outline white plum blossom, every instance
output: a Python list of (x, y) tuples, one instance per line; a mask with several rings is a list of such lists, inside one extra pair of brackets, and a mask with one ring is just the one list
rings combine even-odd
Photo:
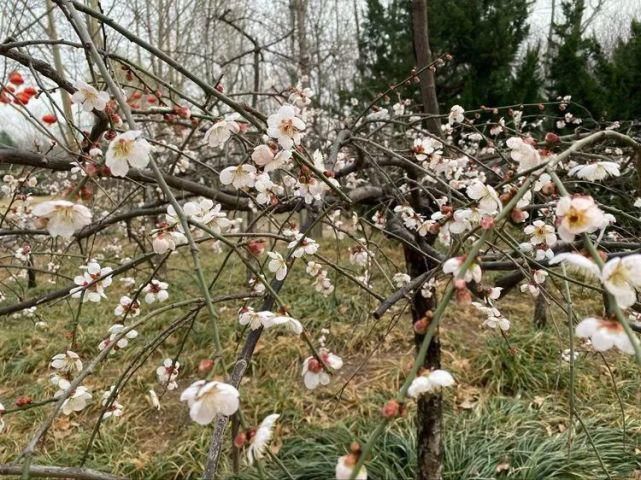
[(641, 287), (641, 254), (634, 254), (623, 257), (616, 257), (610, 260), (605, 264), (601, 273), (601, 280), (606, 290), (614, 296), (620, 307), (625, 308), (632, 306), (636, 302), (637, 296), (637, 292)]
[(54, 369), (60, 372), (69, 374), (74, 372), (78, 372), (82, 371), (82, 362), (79, 357), (75, 352), (69, 350), (65, 353), (61, 353), (54, 356), (51, 361), (50, 366)]
[(262, 311), (256, 312), (250, 307), (243, 307), (239, 313), (239, 324), (244, 326), (248, 325), (252, 330), (256, 330), (261, 327), (267, 329), (273, 327), (273, 326), (284, 325), (290, 329), (294, 334), (299, 335), (302, 333), (303, 329), (302, 324), (297, 320), (291, 317), (282, 315), (277, 315), (270, 311)]
[(222, 146), (230, 137), (232, 133), (236, 134), (240, 132), (240, 126), (236, 121), (230, 120), (220, 120), (207, 130), (204, 137), (205, 142), (207, 142), (209, 146), (216, 148)]
[(451, 374), (445, 370), (437, 369), (418, 376), (416, 376), (410, 385), (407, 391), (409, 397), (416, 398), (425, 393), (432, 393), (440, 391), (443, 387), (449, 387), (454, 385), (455, 381)]
[[(226, 213), (221, 211), (222, 207), (221, 204), (215, 204), (211, 199), (201, 198), (197, 201), (186, 202), (183, 206), (183, 212), (188, 218), (207, 226), (216, 234), (220, 234), (231, 226), (231, 222), (227, 217)], [(168, 205), (168, 220), (172, 223), (176, 223), (181, 230), (182, 227), (178, 220), (175, 210), (172, 205)]]
[(488, 214), (493, 214), (502, 209), (502, 205), (498, 195), (494, 188), (478, 180), (474, 180), (468, 187), (466, 191), (467, 195), (473, 200), (478, 201), (479, 210)]
[(402, 288), (410, 283), (411, 279), (409, 275), (405, 273), (400, 272), (395, 274), (394, 275), (392, 279), (392, 280), (394, 284), (398, 289)]
[(288, 164), (292, 156), (291, 150), (282, 150), (276, 153), (267, 145), (261, 144), (254, 148), (251, 157), (256, 165), (263, 168), (265, 173), (271, 172)]
[(180, 231), (173, 229), (162, 228), (155, 232), (152, 243), (153, 251), (158, 254), (162, 255), (169, 251), (175, 250), (177, 246), (184, 245), (188, 243), (186, 236)]
[(278, 197), (284, 193), (284, 188), (271, 180), (268, 173), (262, 173), (256, 177), (254, 188), (257, 190), (256, 202), (261, 205), (267, 204), (273, 202), (278, 202)]
[(567, 264), (570, 268), (588, 277), (600, 278), (601, 272), (597, 264), (590, 259), (582, 255), (574, 253), (559, 253), (549, 260), (550, 265), (560, 264), (562, 263)]
[[(464, 255), (459, 257), (453, 257), (445, 261), (442, 268), (445, 274), (452, 274), (456, 278), (458, 277), (462, 266), (465, 261)], [(480, 266), (476, 263), (472, 262), (465, 272), (463, 279), (467, 283), (474, 281), (480, 283), (482, 276), (482, 271)]]
[(37, 226), (46, 228), (50, 235), (54, 238), (60, 236), (67, 239), (72, 237), (74, 233), (91, 223), (92, 217), (92, 213), (87, 207), (64, 200), (44, 201), (33, 208), (32, 213), (37, 219)]
[(259, 460), (263, 458), (266, 449), (273, 436), (273, 431), (276, 422), (280, 416), (280, 414), (272, 414), (265, 417), (257, 429), (254, 435), (251, 439), (247, 452), (248, 464), (253, 464), (255, 460)]
[(227, 167), (220, 172), (220, 180), (223, 185), (231, 185), (237, 189), (249, 188), (253, 187), (256, 179), (257, 172), (255, 166), (248, 164), (239, 164), (241, 165)]
[(304, 255), (312, 255), (316, 253), (319, 247), (318, 243), (314, 240), (308, 237), (305, 237), (302, 233), (298, 233), (295, 235), (295, 239), (288, 244), (288, 248), (294, 249), (292, 256), (295, 258), (300, 258)]
[(334, 370), (342, 368), (343, 364), (343, 360), (338, 356), (330, 352), (324, 348), (319, 349), (319, 355), (322, 360), (323, 364), (314, 356), (307, 357), (304, 361), (303, 364), (302, 374), (305, 386), (312, 391), (321, 385), (327, 385), (330, 381), (330, 376), (324, 369), (323, 363), (328, 366)]
[(465, 119), (464, 115), (465, 111), (459, 104), (452, 106), (448, 115), (448, 123), (451, 125), (457, 123), (463, 123)]
[(426, 137), (424, 138), (419, 138), (415, 139), (412, 150), (417, 160), (421, 162), (426, 160), (433, 155), (437, 155), (438, 156), (442, 154), (442, 150), (443, 144), (439, 141), (430, 137)]
[(114, 316), (122, 316), (126, 314), (129, 318), (132, 318), (138, 316), (140, 312), (140, 305), (137, 300), (135, 301), (127, 295), (121, 297), (119, 303), (114, 310)]
[(142, 291), (145, 295), (144, 299), (147, 304), (151, 304), (157, 301), (159, 302), (163, 302), (169, 298), (168, 290), (168, 283), (157, 280), (153, 278), (143, 289)]
[(239, 391), (233, 386), (222, 382), (214, 381), (208, 382), (204, 380), (200, 380), (195, 382), (181, 393), (180, 401), (187, 401), (189, 408), (189, 413), (192, 420), (201, 425), (206, 425), (212, 422), (216, 415), (222, 415), (229, 416), (234, 414), (239, 409)]
[(634, 348), (622, 325), (617, 321), (606, 319), (591, 317), (583, 320), (576, 326), (576, 336), (580, 338), (589, 338), (593, 348), (597, 351), (603, 352), (615, 347), (626, 354), (634, 354)]
[[(116, 399), (118, 395), (116, 395), (109, 406), (107, 410), (103, 415), (102, 419), (121, 417), (124, 413), (124, 409), (123, 405), (119, 403)], [(115, 386), (111, 386), (108, 390), (104, 391), (103, 394), (101, 403), (103, 407), (108, 404), (109, 400), (112, 397)]]
[(109, 167), (110, 171), (113, 176), (123, 177), (127, 175), (129, 168), (134, 168), (141, 169), (146, 168), (150, 160), (151, 145), (145, 139), (141, 137), (142, 131), (127, 131), (116, 136), (109, 144), (106, 154), (105, 165)]
[(83, 297), (83, 302), (90, 301), (95, 303), (100, 302), (102, 298), (106, 298), (104, 291), (112, 282), (112, 278), (109, 274), (113, 271), (111, 267), (107, 267), (101, 268), (97, 262), (92, 261), (83, 267), (85, 270), (84, 274), (74, 277), (74, 283), (79, 286), (71, 289), (70, 293), (73, 298), (78, 298)]
[(602, 180), (610, 176), (615, 177), (621, 176), (618, 163), (607, 161), (600, 161), (586, 165), (578, 165), (574, 167), (568, 172), (570, 176), (573, 176), (590, 181), (597, 181)]
[[(351, 454), (340, 457), (337, 462), (335, 470), (335, 476), (336, 480), (348, 480), (352, 479), (353, 471), (356, 465), (358, 458)], [(367, 480), (368, 477), (366, 468), (362, 466), (354, 478), (354, 480)]]
[(555, 245), (557, 241), (557, 237), (555, 233), (555, 228), (551, 225), (546, 224), (543, 220), (535, 220), (532, 224), (525, 227), (524, 232), (526, 235), (530, 236), (529, 242), (533, 245), (545, 245), (549, 247)]
[[(352, 264), (362, 267), (367, 266), (371, 258), (374, 257), (374, 253), (370, 251), (363, 245), (356, 245), (350, 249), (350, 255), (349, 259)], [(363, 242), (366, 240), (362, 239), (360, 240)]]
[(297, 116), (297, 108), (291, 105), (284, 105), (279, 108), (278, 112), (269, 116), (267, 120), (268, 127), (267, 133), (270, 137), (275, 138), (283, 149), (291, 149), (295, 145), (299, 145), (304, 131), (306, 127), (305, 122)]
[(276, 280), (282, 281), (286, 277), (288, 269), (287, 267), (287, 263), (279, 253), (271, 251), (267, 253), (270, 258), (268, 265), (269, 271), (275, 273)]
[(538, 166), (542, 163), (542, 160), (539, 153), (536, 148), (519, 137), (512, 137), (506, 140), (506, 144), (511, 150), (511, 158), (518, 163), (518, 172), (526, 171)]
[(170, 358), (166, 358), (163, 362), (163, 364), (156, 369), (156, 373), (158, 381), (161, 385), (166, 386), (167, 390), (175, 390), (178, 386), (176, 380), (179, 374), (180, 363)]
[[(61, 408), (61, 412), (65, 415), (69, 415), (74, 412), (79, 412), (86, 408), (92, 397), (90, 392), (85, 386), (79, 385), (64, 401)], [(54, 395), (54, 398), (58, 398), (68, 394), (71, 384), (69, 381), (63, 378), (58, 378), (55, 382), (59, 389)]]
[(110, 98), (108, 92), (103, 91), (99, 91), (94, 87), (81, 80), (77, 80), (73, 85), (76, 90), (73, 94), (71, 98), (73, 102), (80, 105), (84, 111), (89, 112), (94, 109), (100, 111), (104, 110)]
[(556, 209), (557, 221), (557, 228), (559, 236), (563, 241), (569, 242), (573, 241), (575, 236), (579, 234), (593, 232), (607, 225), (607, 219), (601, 209), (597, 206), (592, 197), (588, 196), (576, 196), (572, 197), (567, 196), (559, 198)]
[(503, 331), (508, 331), (511, 325), (509, 320), (503, 316), (499, 310), (491, 305), (487, 305), (477, 302), (472, 302), (472, 306), (473, 306), (480, 312), (487, 316), (485, 320), (482, 325), (492, 329), (499, 329)]
[(128, 330), (121, 338), (117, 339), (126, 328), (123, 324), (118, 323), (111, 326), (108, 330), (108, 336), (100, 342), (98, 349), (101, 351), (115, 343), (112, 349), (111, 347), (110, 353), (113, 354), (117, 350), (125, 348), (129, 345), (129, 340), (136, 338), (138, 336), (138, 332), (134, 329)]

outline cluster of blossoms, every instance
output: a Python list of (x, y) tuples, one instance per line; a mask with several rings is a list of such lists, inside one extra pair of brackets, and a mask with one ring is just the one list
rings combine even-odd
[(113, 271), (111, 267), (101, 267), (96, 261), (90, 261), (87, 265), (80, 267), (86, 271), (81, 275), (74, 277), (74, 283), (79, 286), (71, 289), (70, 293), (73, 298), (83, 298), (83, 302), (89, 301), (99, 303), (103, 298), (107, 298), (104, 292), (107, 287), (112, 284), (112, 276), (108, 275)]
[(126, 348), (129, 344), (129, 340), (136, 338), (138, 336), (138, 332), (134, 329), (127, 329), (123, 324), (117, 323), (111, 326), (108, 330), (108, 335), (100, 342), (98, 347), (101, 351), (111, 346), (110, 354), (114, 354), (117, 350)]
[(163, 361), (163, 364), (156, 369), (156, 373), (157, 377), (159, 383), (167, 388), (167, 390), (173, 390), (179, 387), (176, 382), (176, 380), (179, 374), (180, 363), (169, 358), (168, 358)]
[(321, 264), (313, 261), (308, 261), (306, 267), (306, 273), (314, 278), (312, 284), (317, 292), (321, 293), (325, 296), (329, 296), (334, 290), (334, 286), (329, 278), (327, 270), (323, 269)]

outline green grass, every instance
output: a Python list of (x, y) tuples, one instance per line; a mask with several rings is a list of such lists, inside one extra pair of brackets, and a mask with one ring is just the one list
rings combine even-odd
[[(561, 360), (561, 353), (568, 345), (568, 329), (560, 312), (552, 308), (548, 328), (536, 332), (531, 325), (532, 300), (515, 292), (499, 305), (514, 325), (507, 341), (496, 332), (484, 330), (474, 308), (451, 306), (442, 325), (443, 363), (457, 378), (457, 387), (446, 392), (444, 441), (446, 454), (445, 473), (446, 480), (507, 478), (523, 480), (607, 478), (595, 452), (595, 447), (613, 479), (632, 479), (638, 464), (640, 379), (638, 367), (626, 356), (614, 353), (602, 358), (576, 343), (581, 356), (575, 365), (575, 380), (572, 392), (569, 365)], [(251, 426), (273, 411), (283, 413), (275, 439), (276, 455), (296, 479), (331, 479), (336, 460), (355, 439), (364, 442), (379, 418), (381, 406), (394, 395), (404, 379), (413, 353), (409, 314), (400, 304), (378, 322), (369, 315), (376, 305), (346, 279), (338, 278), (336, 293), (327, 299), (315, 293), (301, 265), (297, 265), (281, 295), (292, 313), (317, 337), (321, 328), (330, 328), (329, 344), (346, 362), (329, 387), (310, 394), (300, 380), (300, 363), (308, 353), (303, 342), (279, 331), (265, 332), (241, 389), (243, 416)], [(180, 358), (182, 366), (178, 391), (168, 392), (161, 398), (162, 410), (151, 410), (144, 397), (149, 388), (157, 386), (154, 370), (164, 358), (176, 355), (186, 327), (167, 339), (130, 380), (119, 400), (126, 408), (124, 419), (105, 421), (86, 465), (138, 479), (196, 479), (201, 474), (212, 429), (191, 423), (185, 405), (178, 402), (179, 392), (198, 377), (197, 364), (212, 353), (212, 322), (204, 312), (197, 319)], [(18, 395), (28, 395), (37, 400), (49, 398), (54, 390), (48, 381), (50, 357), (70, 347), (68, 336), (77, 303), (64, 301), (38, 309), (39, 318), (48, 322), (48, 330), (36, 329), (31, 319), (0, 319), (0, 400), (8, 408)], [(168, 312), (154, 317), (139, 329), (141, 335), (127, 349), (117, 352), (85, 382), (95, 394), (92, 406), (79, 414), (57, 419), (35, 462), (77, 465), (98, 415), (100, 395), (126, 367), (139, 358), (141, 348), (178, 316), (178, 312)], [(372, 479), (413, 479), (415, 460), (414, 410), (411, 401), (405, 417), (391, 424), (366, 464)], [(77, 351), (86, 362), (97, 353), (97, 346), (114, 320), (112, 311), (124, 289), (116, 279), (107, 292), (108, 301), (84, 305), (80, 316)], [(48, 411), (46, 407), (6, 416), (7, 430), (0, 438), (0, 462), (13, 461)], [(170, 285), (170, 302), (199, 295), (188, 255), (181, 253), (172, 257), (166, 277), (182, 279)], [(219, 325), (227, 359), (232, 359), (245, 334), (237, 325), (237, 310), (244, 302), (238, 301), (219, 307)], [(232, 261), (225, 269), (213, 295), (244, 289), (245, 272), (239, 261)], [(221, 465), (228, 478), (247, 479), (260, 478), (258, 471), (242, 464), (241, 473), (233, 476), (227, 451)], [(573, 293), (580, 314), (591, 312), (597, 303), (579, 291)], [(570, 422), (570, 397), (593, 440), (593, 448), (576, 417)], [(286, 478), (273, 461), (266, 461), (267, 478)], [(210, 276), (222, 257), (205, 254), (205, 266)], [(39, 288), (28, 296), (53, 288), (41, 275)], [(76, 266), (64, 265), (64, 274), (75, 275)], [(140, 283), (149, 275), (143, 269), (135, 276)], [(384, 284), (379, 275), (373, 281), (381, 291)], [(624, 444), (621, 406), (626, 413)], [(613, 371), (616, 390), (606, 364), (606, 360)]]

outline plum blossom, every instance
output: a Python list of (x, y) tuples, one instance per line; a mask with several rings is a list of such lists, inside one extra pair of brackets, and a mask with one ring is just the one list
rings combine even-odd
[(140, 305), (137, 300), (133, 300), (133, 299), (126, 295), (121, 297), (119, 303), (114, 310), (114, 316), (120, 316), (127, 315), (127, 317), (132, 318), (138, 316), (140, 313)]
[[(352, 479), (353, 471), (358, 461), (358, 456), (353, 454), (349, 454), (340, 457), (337, 462), (335, 470), (335, 476), (336, 480), (348, 480)], [(354, 478), (356, 480), (367, 480), (368, 477), (366, 468), (362, 466)]]
[(37, 226), (46, 228), (50, 235), (54, 238), (60, 236), (67, 239), (72, 237), (74, 233), (91, 223), (92, 217), (92, 213), (87, 207), (64, 200), (44, 201), (33, 208), (32, 213), (37, 219)]
[(437, 155), (438, 156), (442, 154), (442, 150), (443, 144), (439, 141), (430, 137), (420, 138), (415, 139), (412, 150), (417, 160), (421, 162), (426, 160), (433, 155)]
[(525, 227), (524, 232), (526, 235), (530, 236), (529, 242), (533, 245), (545, 245), (550, 247), (557, 243), (557, 237), (555, 233), (555, 228), (551, 225), (546, 224), (543, 220), (535, 220), (532, 224)]
[(286, 277), (288, 269), (287, 263), (279, 253), (270, 251), (266, 253), (270, 258), (268, 265), (269, 271), (274, 273), (277, 280), (281, 281)]
[(630, 354), (634, 354), (634, 348), (622, 325), (617, 321), (606, 319), (593, 317), (589, 317), (581, 321), (576, 328), (576, 336), (580, 338), (589, 338), (594, 349), (601, 352), (616, 347), (622, 352)]
[(526, 171), (538, 166), (542, 163), (542, 160), (539, 153), (536, 148), (519, 137), (512, 137), (507, 139), (506, 144), (511, 150), (511, 158), (518, 163), (518, 172)]
[(276, 153), (268, 145), (262, 144), (254, 148), (251, 157), (255, 164), (260, 167), (263, 167), (264, 171), (268, 173), (284, 166), (288, 164), (292, 156), (291, 150), (282, 150)]
[(186, 236), (180, 231), (172, 227), (165, 225), (153, 233), (154, 237), (152, 243), (153, 251), (157, 254), (161, 255), (166, 253), (166, 252), (175, 250), (177, 246), (184, 245), (188, 243)]
[(250, 307), (243, 307), (239, 313), (239, 324), (244, 326), (248, 325), (252, 330), (256, 330), (261, 327), (267, 329), (274, 326), (283, 325), (287, 326), (294, 334), (299, 335), (302, 333), (303, 329), (302, 324), (297, 320), (288, 316), (278, 315), (269, 311), (262, 311), (256, 312)]
[(143, 288), (143, 292), (145, 295), (144, 299), (147, 304), (151, 304), (157, 302), (163, 302), (169, 298), (168, 290), (168, 283), (164, 282), (154, 279), (153, 279)]
[(392, 279), (392, 280), (394, 284), (398, 289), (402, 288), (410, 283), (411, 279), (409, 275), (405, 273), (400, 272), (395, 274), (394, 275)]
[(464, 115), (465, 111), (460, 105), (455, 105), (451, 107), (448, 117), (448, 123), (451, 125), (457, 123), (463, 123), (465, 119)]
[(158, 381), (161, 385), (166, 386), (167, 390), (175, 390), (178, 386), (175, 380), (178, 376), (180, 367), (180, 363), (170, 358), (166, 358), (163, 362), (163, 364), (156, 369), (156, 373)]
[(586, 165), (578, 165), (574, 167), (568, 172), (570, 176), (573, 176), (590, 181), (597, 181), (602, 180), (610, 176), (616, 177), (620, 176), (619, 166), (617, 163), (608, 161), (600, 161)]
[(551, 258), (549, 262), (550, 265), (565, 263), (574, 270), (589, 277), (600, 278), (601, 272), (597, 264), (590, 259), (582, 255), (574, 253), (560, 253)]
[(482, 313), (486, 315), (486, 319), (484, 320), (483, 325), (491, 329), (499, 329), (503, 331), (508, 331), (511, 325), (509, 320), (502, 315), (500, 311), (496, 308), (490, 305), (486, 305), (476, 302), (472, 302), (473, 306)]
[(302, 374), (305, 386), (312, 391), (320, 385), (327, 385), (330, 381), (330, 377), (324, 368), (323, 363), (328, 366), (334, 370), (342, 368), (343, 364), (343, 360), (338, 356), (330, 352), (325, 348), (321, 348), (319, 351), (319, 355), (322, 360), (323, 364), (314, 356), (307, 357), (304, 361), (303, 364)]
[(278, 197), (284, 193), (284, 188), (271, 180), (268, 173), (262, 173), (256, 177), (254, 188), (257, 190), (256, 202), (261, 205), (271, 203), (278, 203)]
[(89, 112), (94, 109), (100, 111), (104, 110), (110, 98), (108, 92), (103, 91), (99, 91), (94, 87), (78, 79), (73, 85), (76, 90), (73, 94), (71, 98), (73, 102), (80, 105), (84, 111)]
[[(445, 261), (442, 268), (445, 274), (452, 274), (456, 278), (458, 277), (462, 266), (465, 261), (465, 256), (460, 256), (451, 258)], [(480, 283), (482, 276), (482, 271), (480, 266), (476, 263), (472, 262), (466, 271), (463, 278), (466, 283), (473, 281)]]
[(632, 306), (636, 302), (637, 292), (641, 287), (641, 254), (634, 254), (623, 257), (617, 257), (610, 260), (605, 264), (601, 273), (601, 280), (606, 290), (614, 296), (620, 307), (625, 308)]
[(117, 350), (122, 349), (127, 347), (129, 343), (129, 340), (136, 338), (138, 336), (138, 332), (133, 329), (127, 331), (121, 338), (117, 339), (126, 328), (124, 325), (118, 323), (111, 326), (108, 330), (108, 336), (100, 342), (98, 349), (101, 351), (115, 343), (113, 347), (110, 351), (111, 355)]
[[(61, 408), (61, 412), (65, 415), (69, 415), (74, 412), (79, 412), (86, 408), (92, 397), (90, 392), (85, 386), (78, 386), (64, 401)], [(59, 378), (55, 381), (59, 389), (54, 395), (54, 398), (59, 398), (67, 394), (72, 384), (67, 380), (63, 378)]]
[(240, 132), (240, 126), (236, 121), (230, 120), (221, 120), (213, 124), (215, 125), (209, 128), (205, 134), (204, 139), (210, 146), (215, 148), (223, 145), (230, 137), (232, 133), (236, 134)]
[(276, 139), (283, 149), (290, 149), (295, 145), (299, 145), (306, 126), (304, 121), (297, 117), (297, 108), (291, 105), (284, 105), (279, 108), (278, 112), (269, 116), (267, 120), (268, 127), (267, 130), (267, 135)]
[(237, 189), (250, 188), (254, 186), (257, 173), (256, 169), (253, 165), (245, 164), (239, 164), (241, 165), (227, 167), (220, 172), (220, 180), (223, 185), (231, 185)]
[(66, 353), (62, 353), (58, 354), (53, 357), (50, 365), (53, 369), (57, 370), (62, 373), (69, 374), (82, 371), (82, 362), (79, 357), (75, 352), (67, 350)]
[(478, 201), (479, 210), (488, 214), (493, 214), (502, 209), (502, 205), (497, 193), (494, 188), (478, 180), (474, 180), (468, 187), (466, 191), (467, 195), (473, 200)]
[(302, 233), (298, 233), (295, 235), (295, 239), (288, 244), (288, 248), (294, 249), (292, 256), (296, 258), (300, 258), (304, 255), (312, 255), (316, 253), (319, 247), (318, 243), (314, 240), (308, 237), (305, 237)]
[(189, 413), (192, 420), (201, 425), (207, 425), (219, 414), (227, 416), (233, 415), (239, 409), (239, 391), (233, 386), (222, 382), (214, 381), (208, 382), (204, 380), (200, 380), (195, 382), (181, 393), (180, 401), (187, 401), (189, 408)]
[(127, 131), (116, 136), (109, 144), (106, 154), (105, 165), (109, 167), (110, 171), (113, 176), (123, 177), (127, 175), (129, 168), (134, 168), (141, 169), (146, 168), (150, 160), (151, 145), (145, 139), (141, 137), (142, 131)]
[(576, 196), (572, 197), (566, 196), (560, 198), (557, 204), (556, 210), (557, 220), (557, 228), (559, 236), (563, 241), (569, 242), (573, 241), (576, 235), (584, 233), (590, 233), (604, 227), (607, 223), (607, 219), (601, 209), (597, 206), (592, 197), (588, 196)]
[(83, 297), (83, 302), (90, 301), (95, 303), (100, 302), (102, 298), (106, 298), (104, 291), (112, 282), (112, 278), (109, 274), (113, 271), (111, 267), (107, 267), (101, 268), (97, 262), (91, 261), (86, 266), (80, 267), (85, 269), (84, 274), (74, 277), (74, 283), (79, 286), (71, 289), (70, 293), (73, 298), (78, 298)]
[(259, 460), (263, 458), (266, 449), (273, 436), (273, 431), (276, 421), (280, 416), (280, 414), (272, 414), (265, 417), (257, 429), (250, 442), (247, 452), (248, 464), (253, 464), (255, 460)]
[[(374, 257), (374, 253), (370, 251), (363, 245), (357, 245), (350, 248), (350, 255), (349, 259), (352, 264), (362, 267), (367, 266), (371, 258)], [(365, 242), (365, 239), (359, 239), (363, 242)]]
[(412, 381), (407, 391), (409, 397), (416, 398), (425, 393), (431, 393), (440, 391), (443, 387), (449, 387), (454, 385), (455, 381), (451, 374), (445, 370), (437, 369), (418, 376)]
[[(109, 406), (103, 415), (103, 419), (111, 418), (120, 417), (124, 414), (124, 406), (116, 400), (117, 395), (115, 395)], [(103, 407), (107, 405), (114, 392), (114, 386), (111, 386), (109, 389), (103, 392), (102, 399), (101, 403)]]

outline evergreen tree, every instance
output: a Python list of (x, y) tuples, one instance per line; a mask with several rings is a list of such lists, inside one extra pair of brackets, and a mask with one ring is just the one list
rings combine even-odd
[[(529, 63), (516, 69), (516, 77), (514, 67), (520, 47), (528, 32), (527, 20), (531, 1), (511, 0), (429, 0), (430, 45), (435, 55), (447, 52), (453, 55), (454, 61), (437, 73), (437, 92), (442, 108), (446, 109), (456, 102), (471, 108), (486, 105), (498, 105), (513, 102), (514, 96), (533, 101), (537, 92), (531, 83), (525, 84), (526, 77), (518, 77), (518, 72), (527, 72), (538, 79), (538, 67), (531, 52), (524, 57)], [(356, 92), (357, 96), (369, 98), (407, 77), (414, 66), (410, 11), (411, 2), (407, 0), (391, 0), (386, 8), (380, 0), (367, 0), (367, 10), (361, 37), (362, 60), (359, 66), (361, 77), (357, 83)]]
[(613, 51), (610, 61), (601, 63), (598, 73), (607, 91), (605, 98), (607, 105), (605, 113), (608, 118), (615, 120), (629, 120), (641, 118), (641, 97), (639, 93), (641, 86), (641, 22), (632, 19), (630, 33), (630, 37), (626, 40), (619, 39)]
[(399, 82), (408, 76), (414, 66), (411, 35), (410, 1), (406, 0), (392, 0), (387, 7), (383, 6), (380, 0), (367, 0), (367, 11), (360, 42), (361, 60), (359, 64), (360, 78), (356, 89), (357, 97), (370, 98), (386, 90), (391, 84)]
[(554, 25), (554, 40), (550, 62), (550, 97), (554, 99), (558, 96), (571, 95), (574, 101), (584, 106), (596, 119), (605, 112), (607, 94), (594, 73), (596, 66), (604, 62), (600, 47), (595, 38), (583, 38), (582, 23), (585, 6), (584, 0), (568, 0), (561, 4), (563, 15), (563, 22)]
[(515, 73), (511, 86), (508, 104), (532, 103), (540, 102), (543, 96), (542, 88), (543, 82), (542, 74), (540, 68), (540, 44), (533, 48), (528, 48)]

